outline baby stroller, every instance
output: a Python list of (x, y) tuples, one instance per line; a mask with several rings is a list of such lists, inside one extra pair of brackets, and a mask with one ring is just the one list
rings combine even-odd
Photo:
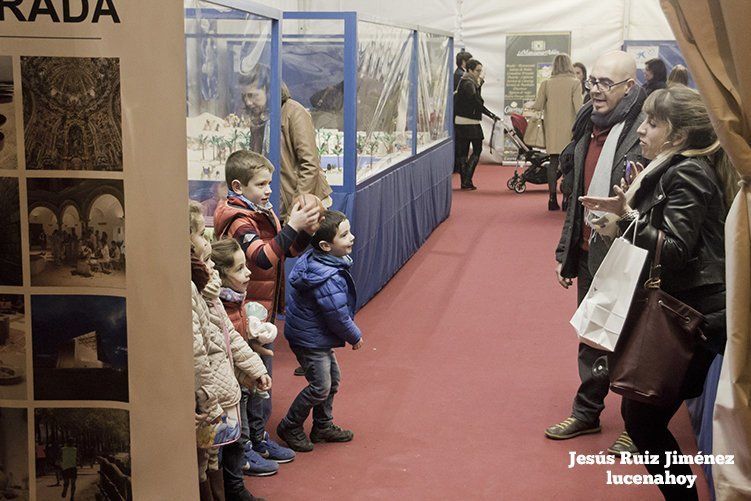
[[(504, 123), (504, 132), (512, 141), (518, 149), (517, 162), (514, 174), (507, 182), (507, 188), (520, 194), (526, 191), (526, 183), (539, 184), (547, 184), (547, 178), (546, 170), (551, 157), (543, 151), (531, 148), (524, 143), (523, 139), (527, 126), (527, 120), (523, 115), (515, 113), (511, 113), (510, 118), (513, 127), (510, 130)], [(531, 164), (520, 173), (521, 162)], [(560, 169), (556, 174), (558, 179), (561, 175)]]

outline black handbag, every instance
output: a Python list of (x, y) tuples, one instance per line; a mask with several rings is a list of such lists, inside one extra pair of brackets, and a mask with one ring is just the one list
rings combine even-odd
[(642, 290), (637, 290), (630, 308), (620, 337), (609, 363), (610, 388), (614, 392), (631, 399), (659, 406), (667, 406), (679, 401), (688, 369), (702, 335), (700, 327), (704, 321), (704, 315), (660, 289), (660, 257), (665, 235), (660, 230), (655, 255), (649, 277)]

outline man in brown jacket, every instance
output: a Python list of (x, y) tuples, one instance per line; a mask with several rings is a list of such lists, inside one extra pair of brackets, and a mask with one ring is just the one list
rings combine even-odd
[(314, 126), (309, 112), (299, 103), (291, 98), (287, 86), (282, 84), (281, 95), (282, 99), (281, 116), (281, 188), (280, 192), (281, 206), (281, 219), (286, 220), (293, 201), (298, 194), (313, 194), (322, 200), (326, 208), (330, 207), (332, 203), (330, 196), (332, 190), (328, 183), (323, 170), (320, 166), (320, 160), (317, 147)]

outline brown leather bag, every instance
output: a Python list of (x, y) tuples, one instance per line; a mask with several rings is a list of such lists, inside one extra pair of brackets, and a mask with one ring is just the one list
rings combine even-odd
[(665, 235), (660, 231), (650, 276), (643, 289), (636, 292), (615, 351), (610, 357), (609, 372), (611, 390), (628, 398), (660, 406), (668, 406), (681, 399), (681, 391), (689, 366), (702, 333), (700, 327), (704, 320), (703, 315), (660, 289), (660, 257)]

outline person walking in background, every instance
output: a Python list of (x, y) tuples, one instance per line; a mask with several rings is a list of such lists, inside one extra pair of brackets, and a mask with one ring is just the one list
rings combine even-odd
[[(709, 368), (716, 354), (722, 353), (726, 342), (725, 298), (724, 225), (727, 208), (738, 191), (737, 174), (721, 149), (705, 106), (697, 92), (682, 85), (676, 85), (653, 93), (644, 104), (645, 119), (638, 128), (643, 158), (652, 160), (625, 193), (616, 187), (613, 197), (583, 197), (582, 202), (587, 209), (608, 213), (598, 231), (607, 234), (623, 233), (634, 219), (639, 218), (633, 244), (653, 253), (661, 241), (661, 288), (677, 299), (705, 315), (701, 330), (705, 340), (697, 343), (681, 387), (681, 393), (675, 400), (664, 405), (643, 402), (623, 396), (621, 411), (628, 432), (638, 449), (660, 457), (660, 463), (645, 465), (650, 474), (692, 475), (690, 465), (666, 463), (667, 452), (682, 456), (681, 448), (668, 428), (668, 424), (685, 399), (698, 397), (702, 392)], [(666, 484), (658, 486), (666, 500), (698, 500), (696, 487)], [(638, 361), (634, 371), (647, 370), (647, 363)], [(667, 352), (661, 355), (668, 364), (672, 354)]]
[[(594, 65), (587, 83), (592, 99), (580, 109), (575, 126), (576, 131), (573, 158), (573, 193), (557, 248), (555, 273), (558, 284), (567, 289), (573, 285), (573, 279), (577, 278), (577, 304), (581, 303), (589, 288), (593, 277), (609, 249), (609, 241), (592, 232), (589, 215), (577, 201), (583, 194), (610, 196), (614, 185), (619, 184), (625, 173), (624, 159), (640, 160), (640, 151), (637, 129), (644, 119), (641, 110), (645, 94), (636, 82), (636, 63), (633, 56), (620, 50), (602, 55)], [(544, 433), (549, 439), (564, 440), (584, 434), (597, 433), (601, 430), (599, 420), (609, 388), (609, 378), (597, 376), (608, 353), (579, 342), (578, 355), (578, 370), (581, 382), (575, 396), (570, 417), (547, 428)], [(614, 454), (637, 451), (625, 431), (607, 451)]]
[(646, 92), (647, 96), (656, 90), (665, 88), (667, 85), (667, 69), (665, 64), (660, 58), (654, 58), (646, 61), (644, 70), (645, 82), (643, 87)]
[(538, 91), (536, 101), (528, 103), (530, 108), (543, 112), (545, 141), (546, 151), (551, 156), (547, 168), (547, 176), (549, 195), (548, 210), (560, 210), (557, 198), (557, 174), (560, 154), (571, 140), (571, 130), (578, 111), (582, 104), (581, 83), (575, 74), (574, 68), (568, 55), (564, 54), (558, 54), (553, 61), (553, 69), (551, 78), (542, 82)]
[(70, 493), (70, 500), (73, 501), (76, 489), (77, 471), (78, 461), (77, 454), (77, 450), (72, 439), (68, 439), (61, 451), (61, 465), (63, 481), (63, 489), (61, 495), (62, 499), (66, 497), (68, 489)]
[[(458, 90), (459, 83), (462, 77), (466, 72), (466, 63), (472, 58), (472, 54), (464, 50), (463, 50), (456, 54), (456, 69), (453, 76), (453, 91), (455, 95)], [(457, 142), (454, 142), (455, 155), (455, 159), (453, 173), (460, 173), (460, 165), (458, 161)], [(456, 117), (456, 111), (454, 108), (454, 118)]]
[(675, 84), (688, 85), (689, 79), (689, 74), (687, 68), (680, 64), (676, 64), (673, 68), (670, 73), (667, 80), (667, 85), (668, 87)]
[(587, 78), (588, 73), (586, 68), (584, 64), (580, 62), (573, 63), (574, 70), (576, 77), (580, 80), (581, 84), (581, 89), (583, 98), (583, 102), (588, 102), (591, 98), (587, 89), (585, 85)]
[[(474, 172), (480, 157), (484, 136), (481, 125), (481, 119), (483, 114), (495, 120), (499, 118), (484, 106), (484, 101), (481, 95), (481, 89), (484, 82), (482, 77), (483, 71), (483, 64), (473, 58), (466, 63), (466, 72), (459, 82), (458, 88), (454, 96), (454, 107), (455, 115), (454, 124), (457, 158), (460, 169), (462, 190), (477, 190), (472, 181)], [(472, 147), (472, 155), (468, 158), (470, 143)]]

